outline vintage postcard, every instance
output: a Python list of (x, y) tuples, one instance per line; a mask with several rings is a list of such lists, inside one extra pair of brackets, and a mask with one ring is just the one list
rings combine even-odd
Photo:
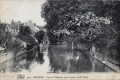
[(99, 80), (120, 80), (120, 0), (111, 0), (0, 0), (0, 80), (4, 80), (23, 79), (30, 80), (28, 79), (34, 80), (38, 79), (39, 80)]

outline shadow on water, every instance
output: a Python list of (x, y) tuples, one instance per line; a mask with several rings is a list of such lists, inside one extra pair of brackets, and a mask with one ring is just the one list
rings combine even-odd
[(50, 60), (51, 72), (56, 73), (64, 72), (67, 73), (78, 73), (85, 72), (83, 73), (90, 72), (108, 72), (112, 71), (113, 72), (110, 68), (107, 67), (103, 64), (94, 59), (89, 56), (89, 51), (77, 50), (72, 50), (71, 46), (69, 45), (50, 45), (49, 48), (49, 56)]
[[(83, 73), (88, 72), (110, 72), (114, 71), (112, 70), (108, 67), (107, 67), (103, 64), (101, 63), (97, 60), (89, 56), (89, 51), (76, 50), (72, 50), (72, 47), (69, 45), (50, 45), (48, 49), (48, 52), (44, 53), (40, 53), (39, 48), (40, 48), (39, 46), (35, 49), (28, 52), (26, 52), (22, 54), (20, 53), (21, 54), (14, 56), (13, 54), (13, 58), (2, 63), (0, 63), (0, 69), (2, 72), (6, 72), (4, 71), (9, 70), (11, 72), (22, 72), (23, 68), (25, 70), (32, 70), (34, 73), (34, 68), (37, 70), (41, 72), (41, 70), (42, 70), (46, 69), (46, 73), (50, 72), (51, 73), (80, 73), (85, 72)], [(37, 65), (36, 69), (35, 67)], [(32, 46), (31, 48), (33, 48)]]
[(43, 59), (44, 55), (42, 52), (41, 53), (39, 48), (41, 47), (37, 46), (37, 48), (29, 52), (27, 52), (26, 63), (28, 63), (24, 65), (26, 65), (26, 69), (30, 69), (32, 64), (33, 67), (34, 63), (43, 64), (45, 60)]
[(28, 52), (23, 53), (23, 54), (18, 56), (13, 59), (15, 59), (13, 63), (14, 63), (13, 68), (13, 72), (21, 72), (24, 68), (26, 70), (30, 70), (34, 68), (35, 66), (39, 64), (43, 64), (45, 60), (43, 58), (44, 56), (42, 52), (41, 54), (38, 48), (40, 47), (35, 48), (37, 49), (29, 50), (33, 48), (33, 46), (31, 46), (28, 48)]
[(78, 51), (74, 50), (71, 49), (71, 46), (55, 45), (51, 45), (49, 48), (49, 55), (50, 59), (51, 71), (55, 73), (58, 72), (65, 72), (69, 73), (80, 72), (89, 72), (93, 69), (91, 67), (93, 66), (90, 64), (90, 60), (88, 56), (85, 54)]

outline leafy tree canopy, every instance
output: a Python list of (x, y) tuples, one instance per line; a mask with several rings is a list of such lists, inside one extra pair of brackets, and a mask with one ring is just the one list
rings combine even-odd
[[(115, 24), (116, 20), (118, 20), (118, 16), (119, 9), (115, 9), (119, 6), (118, 4), (120, 3), (113, 1), (106, 1), (88, 0), (64, 0), (66, 1), (60, 0), (48, 0), (43, 4), (42, 11), (42, 16), (45, 20), (47, 23), (46, 27), (49, 33), (51, 33), (59, 37), (61, 33), (62, 34), (72, 35), (76, 38), (82, 39), (86, 41), (92, 41), (96, 40), (97, 42), (98, 43), (103, 44), (104, 42), (104, 46), (107, 46), (109, 42), (114, 42), (116, 38), (117, 39), (116, 35), (118, 35), (118, 26), (114, 26), (118, 23)], [(116, 13), (117, 15), (115, 15)]]
[(28, 35), (32, 34), (31, 29), (30, 30), (29, 26), (27, 26), (21, 25), (20, 28), (20, 33), (19, 31), (20, 35)]
[(41, 43), (44, 37), (45, 33), (43, 30), (38, 31), (35, 35), (36, 37), (36, 39), (37, 39), (39, 43)]

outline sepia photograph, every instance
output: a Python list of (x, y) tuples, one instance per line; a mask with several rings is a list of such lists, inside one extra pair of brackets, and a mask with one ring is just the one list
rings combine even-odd
[(0, 0), (0, 79), (37, 79), (46, 80), (53, 79), (58, 80), (56, 79), (62, 80), (64, 79), (69, 80), (73, 79), (74, 80), (98, 80), (96, 79), (105, 80), (120, 80), (120, 34), (120, 0)]

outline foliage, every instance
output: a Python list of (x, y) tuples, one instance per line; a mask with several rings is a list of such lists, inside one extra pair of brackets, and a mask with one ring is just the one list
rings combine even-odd
[(21, 25), (20, 28), (20, 33), (19, 31), (20, 35), (30, 35), (32, 33), (29, 27), (30, 26), (25, 26)]
[[(46, 23), (47, 21), (47, 25), (46, 27), (48, 31), (48, 33), (53, 33), (51, 34), (56, 36), (56, 35), (61, 37), (61, 34), (73, 35), (73, 36), (78, 38), (83, 39), (86, 41), (92, 41), (96, 39), (100, 38), (101, 34), (102, 36), (106, 35), (106, 30), (110, 32), (111, 32), (111, 30), (116, 33), (118, 32), (113, 28), (110, 25), (111, 19), (109, 17), (103, 16), (98, 16), (96, 12), (100, 12), (99, 11), (95, 11), (96, 9), (96, 7), (100, 7), (99, 9), (103, 7), (103, 6), (96, 5), (99, 3), (105, 5), (106, 5), (104, 1), (100, 1), (98, 2), (94, 0), (91, 1), (87, 0), (73, 0), (67, 1), (59, 0), (55, 1), (51, 0), (47, 0), (47, 2), (43, 5), (42, 10), (42, 17), (45, 18)], [(93, 6), (88, 6), (91, 5)]]
[(25, 31), (25, 26), (21, 25), (20, 24), (19, 34), (21, 35), (25, 35), (24, 29)]
[[(97, 42), (96, 40), (96, 45), (99, 45), (99, 47), (116, 47), (116, 48), (118, 52), (114, 52), (114, 54), (120, 55), (120, 54), (117, 54), (120, 52), (119, 49), (119, 44), (120, 46), (119, 39), (120, 37), (119, 36), (120, 32), (119, 34), (120, 28), (119, 29), (120, 23), (119, 24), (120, 15), (120, 11), (119, 6), (120, 8), (120, 2), (118, 1), (102, 1), (98, 3), (97, 2), (95, 9), (93, 10), (96, 15), (100, 17), (105, 17), (109, 19), (110, 21), (110, 25), (105, 25), (108, 27), (105, 27), (104, 34), (100, 36), (99, 40)], [(98, 11), (95, 10), (97, 9)], [(102, 44), (103, 46), (100, 45)], [(113, 54), (112, 52), (111, 54)]]
[(7, 24), (1, 23), (0, 26), (0, 45), (2, 45), (2, 47), (7, 47), (7, 44), (9, 41), (8, 42), (10, 35), (11, 37), (10, 33), (5, 31), (6, 25)]
[(15, 54), (17, 54), (17, 51), (18, 53), (21, 49), (21, 42), (17, 40), (16, 40), (12, 43), (12, 47)]
[(41, 43), (44, 37), (45, 33), (43, 30), (41, 30), (35, 34), (36, 38), (37, 39), (39, 43)]
[(26, 26), (24, 30), (25, 34), (26, 35), (30, 35), (32, 33), (30, 29), (30, 27)]
[[(94, 44), (101, 49), (108, 47), (119, 46), (120, 46), (120, 36), (119, 38), (120, 31), (120, 27), (119, 29), (120, 23), (119, 24), (120, 14), (120, 3), (119, 1), (109, 0), (111, 1), (105, 0), (68, 0), (70, 1), (66, 0), (64, 1), (62, 0), (48, 0), (43, 4), (42, 11), (42, 16), (45, 20), (47, 23), (46, 27), (48, 32), (48, 36), (50, 40), (51, 41), (56, 42), (60, 40), (65, 40), (68, 42), (74, 42), (75, 45), (79, 44), (81, 45), (77, 45), (81, 48), (83, 48), (83, 45), (86, 49), (90, 49), (91, 46), (92, 48), (92, 44)], [(119, 47), (117, 47), (118, 49), (118, 51), (120, 51)], [(104, 50), (100, 50), (103, 51), (104, 53)], [(89, 46), (86, 46), (87, 45)]]

